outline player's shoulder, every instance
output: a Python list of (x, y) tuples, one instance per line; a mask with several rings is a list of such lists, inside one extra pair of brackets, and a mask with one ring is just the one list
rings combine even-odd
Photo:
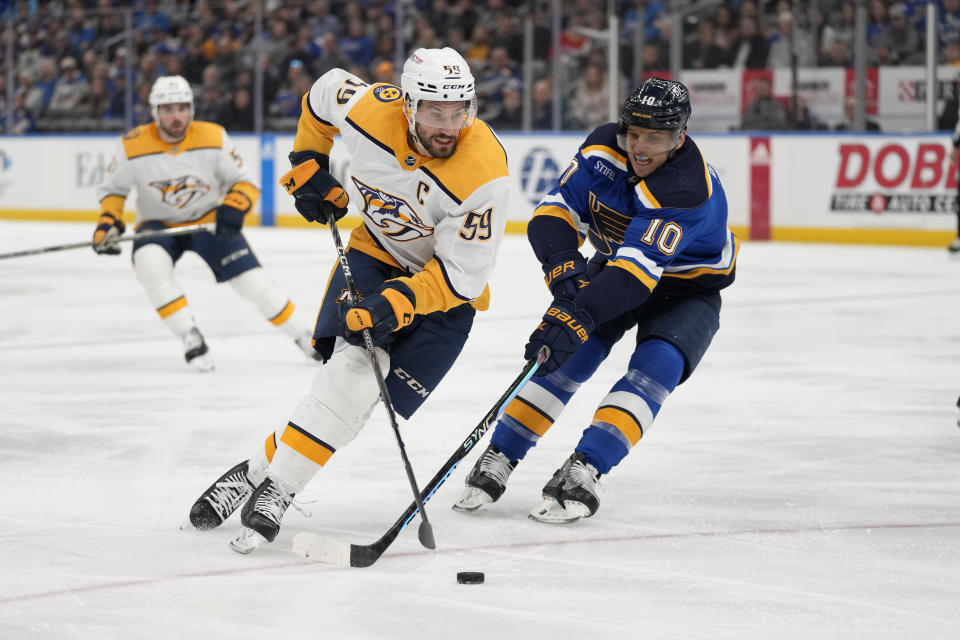
[(220, 125), (212, 122), (204, 121), (194, 121), (189, 128), (186, 136), (181, 144), (183, 150), (210, 148), (222, 149), (225, 136), (225, 129)]
[(636, 188), (638, 195), (646, 205), (658, 208), (695, 209), (704, 205), (713, 193), (713, 186), (707, 163), (695, 142), (688, 136), (680, 150), (672, 159), (639, 183)]
[(122, 136), (121, 141), (126, 157), (131, 160), (137, 158), (164, 152), (167, 146), (159, 137), (156, 130), (156, 126), (153, 122), (132, 128)]
[(587, 162), (588, 167), (606, 172), (606, 166), (623, 172), (627, 172), (627, 160), (625, 152), (619, 145), (617, 137), (617, 123), (607, 123), (596, 128), (589, 134), (579, 149), (579, 153)]
[(322, 92), (328, 89), (336, 87), (346, 83), (356, 86), (365, 86), (368, 84), (355, 75), (341, 68), (331, 68), (317, 79), (311, 87), (310, 93)]
[(346, 118), (356, 127), (367, 132), (371, 132), (379, 139), (390, 139), (401, 118), (406, 122), (402, 109), (402, 92), (399, 86), (386, 83), (376, 83), (359, 87), (346, 99), (349, 103)]
[(483, 185), (508, 176), (507, 154), (499, 140), (487, 124), (478, 118), (461, 136), (455, 153), (448, 158), (428, 161), (423, 167), (443, 183), (444, 187), (462, 201)]
[[(160, 138), (154, 122), (136, 127), (125, 133), (121, 140), (127, 159), (133, 159), (166, 152), (172, 147)], [(215, 123), (203, 121), (195, 121), (191, 124), (183, 141), (176, 145), (182, 151), (209, 148), (222, 148), (225, 132), (222, 126)]]

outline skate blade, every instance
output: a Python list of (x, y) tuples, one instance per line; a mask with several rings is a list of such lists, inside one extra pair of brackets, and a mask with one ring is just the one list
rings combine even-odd
[(215, 365), (212, 359), (205, 355), (201, 355), (194, 358), (187, 363), (190, 368), (200, 372), (210, 372), (215, 369)]
[(323, 363), (323, 356), (313, 348), (309, 338), (302, 340), (298, 339), (294, 341), (296, 346), (297, 346), (308, 360), (314, 363)]
[(464, 490), (460, 497), (452, 507), (453, 510), (459, 512), (472, 512), (487, 504), (494, 502), (490, 496), (485, 492), (477, 488), (468, 486)]
[(307, 532), (299, 532), (294, 537), (292, 547), (295, 552), (311, 560), (350, 568), (351, 544), (326, 538)]
[(267, 541), (261, 534), (251, 529), (244, 527), (236, 538), (229, 543), (230, 548), (238, 553), (245, 554), (249, 554)]
[(590, 515), (589, 509), (583, 503), (569, 500), (563, 506), (553, 498), (544, 498), (542, 503), (528, 515), (529, 519), (539, 522), (553, 524), (562, 524), (574, 522)]

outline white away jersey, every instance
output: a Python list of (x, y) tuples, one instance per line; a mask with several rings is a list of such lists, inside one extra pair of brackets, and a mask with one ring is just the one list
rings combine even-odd
[[(429, 281), (428, 292), (417, 286), (417, 313), (427, 312), (432, 308), (445, 309), (477, 298), (483, 293), (504, 234), (508, 188), (506, 153), (494, 134), (482, 120), (461, 131), (457, 149), (449, 159), (421, 157), (408, 143), (408, 125), (402, 109), (401, 89), (391, 84), (368, 84), (340, 69), (331, 70), (318, 79), (304, 98), (304, 106), (293, 150), (312, 150), (328, 155), (338, 132), (352, 159), (343, 185), (366, 225), (355, 231), (350, 239), (352, 247), (383, 259), (388, 257), (415, 275), (418, 286)], [(420, 299), (422, 293), (427, 293), (432, 302)]]
[(135, 206), (138, 224), (150, 220), (159, 220), (171, 225), (196, 222), (221, 204), (226, 193), (239, 183), (246, 183), (238, 189), (255, 199), (260, 189), (251, 167), (241, 158), (222, 126), (210, 122), (193, 121), (181, 143), (169, 144), (160, 139), (155, 123), (139, 126), (123, 136), (108, 167), (105, 180), (97, 191), (102, 210), (120, 216), (126, 197), (135, 185), (137, 193)]

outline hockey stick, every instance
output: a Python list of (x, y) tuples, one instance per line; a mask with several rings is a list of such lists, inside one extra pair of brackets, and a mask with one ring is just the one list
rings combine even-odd
[(423, 503), (427, 502), (473, 448), (529, 379), (549, 356), (549, 349), (542, 346), (536, 358), (528, 361), (519, 375), (479, 423), (467, 436), (462, 443), (427, 484), (416, 501), (409, 506), (380, 539), (368, 545), (357, 545), (319, 536), (313, 533), (305, 532), (298, 533), (293, 540), (293, 549), (308, 558), (347, 567), (368, 567), (375, 563), (413, 518)]
[[(376, 355), (371, 333), (369, 329), (363, 329), (362, 334), (366, 350), (379, 387), (381, 398), (386, 409), (391, 426), (394, 432), (408, 479), (421, 515), (421, 523), (418, 530), (418, 537), (422, 545), (429, 549), (435, 549), (435, 541), (432, 528), (425, 512), (416, 480), (402, 439), (390, 396), (381, 370)], [(348, 288), (348, 292), (351, 303), (356, 303), (360, 301), (359, 292), (354, 281), (340, 236), (335, 218), (330, 215), (329, 226), (333, 237), (342, 271)]]
[[(110, 243), (112, 245), (120, 242), (133, 241), (162, 237), (191, 234), (200, 231), (209, 230), (213, 227), (208, 224), (196, 224), (182, 227), (176, 227), (155, 231), (151, 231), (119, 237)], [(56, 245), (40, 248), (0, 254), (0, 259), (14, 258), (72, 249), (90, 247), (96, 244), (92, 241)]]

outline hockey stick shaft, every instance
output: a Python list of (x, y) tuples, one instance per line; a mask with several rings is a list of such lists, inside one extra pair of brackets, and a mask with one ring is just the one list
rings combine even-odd
[[(405, 470), (418, 507), (420, 512), (422, 521), (418, 533), (419, 540), (423, 546), (429, 549), (435, 549), (435, 541), (432, 529), (423, 506), (421, 495), (400, 432), (395, 413), (385, 380), (377, 359), (370, 329), (363, 329), (362, 334), (365, 348), (368, 355), (391, 426), (396, 438)], [(329, 220), (329, 225), (337, 252), (340, 265), (347, 285), (351, 303), (356, 303), (360, 301), (359, 291), (353, 278), (335, 219), (331, 216)]]
[[(165, 237), (190, 234), (211, 229), (211, 225), (203, 224), (197, 224), (181, 227), (176, 227), (155, 231), (151, 231), (119, 237), (110, 244), (122, 242), (142, 240), (160, 237)], [(0, 254), (0, 259), (14, 258), (66, 250), (91, 247), (97, 244), (92, 241), (79, 242), (64, 244)]]
[(424, 503), (429, 500), (471, 450), (478, 444), (485, 433), (549, 356), (549, 348), (542, 347), (536, 358), (528, 361), (519, 375), (477, 425), (425, 486), (417, 501), (411, 504), (380, 539), (368, 545), (358, 545), (325, 539), (311, 533), (299, 533), (294, 541), (294, 548), (305, 555), (322, 561), (359, 568), (373, 565), (410, 522)]

